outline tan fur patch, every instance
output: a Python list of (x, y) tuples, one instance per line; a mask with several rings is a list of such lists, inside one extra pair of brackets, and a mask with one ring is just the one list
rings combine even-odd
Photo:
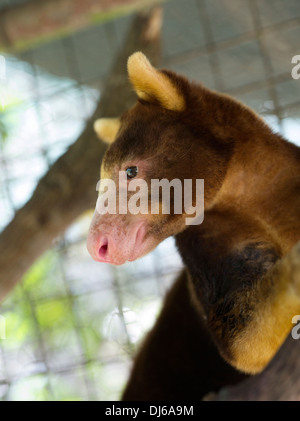
[(295, 296), (291, 297), (283, 293), (273, 305), (272, 313), (273, 317), (265, 311), (258, 312), (254, 320), (233, 343), (232, 350), (234, 358), (232, 362), (234, 366), (244, 372), (251, 374), (255, 374), (261, 372), (272, 359), (279, 348), (283, 343), (292, 328), (292, 316), (299, 313), (300, 305), (299, 301)]
[(104, 166), (102, 163), (100, 170), (100, 178), (101, 180), (106, 179), (110, 179), (112, 178), (112, 174), (107, 172), (106, 170), (105, 172)]
[(151, 101), (151, 98), (155, 98), (164, 108), (175, 111), (182, 111), (185, 107), (185, 101), (183, 96), (178, 91), (176, 87), (166, 75), (153, 67), (144, 54), (140, 52), (136, 52), (129, 57), (128, 62), (128, 72), (130, 80), (138, 96), (147, 101)]
[[(290, 253), (284, 258), (277, 262), (273, 270), (270, 271), (269, 278), (274, 289), (267, 299), (258, 304), (254, 318), (238, 337), (234, 341), (231, 348), (233, 359), (231, 362), (235, 367), (247, 373), (254, 374), (258, 373), (263, 370), (273, 357), (283, 343), (293, 326), (292, 321), (293, 316), (300, 313), (300, 299), (297, 291), (294, 289), (292, 281), (295, 275), (291, 271), (293, 255)], [(271, 283), (267, 281), (266, 284)]]
[(114, 142), (115, 139), (121, 124), (119, 118), (99, 118), (101, 119), (97, 119), (94, 123), (94, 129), (98, 137), (106, 143), (110, 144)]

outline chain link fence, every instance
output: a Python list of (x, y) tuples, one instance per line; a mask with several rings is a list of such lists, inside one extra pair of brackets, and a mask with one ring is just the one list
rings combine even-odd
[[(52, 248), (41, 257), (0, 307), (0, 400), (115, 400), (119, 398), (129, 373), (134, 353), (145, 334), (151, 327), (161, 307), (162, 298), (183, 265), (171, 239), (166, 240), (154, 252), (138, 261), (119, 267), (94, 262), (87, 253), (85, 242), (91, 214), (85, 213), (57, 239)], [(30, 197), (38, 180), (79, 135), (98, 102), (106, 75), (132, 18), (130, 15), (95, 25), (58, 40), (15, 54), (1, 54), (0, 86), (1, 92), (0, 132), (0, 229), (4, 229), (15, 213)], [(173, 0), (164, 3), (163, 50), (162, 66), (179, 72), (214, 89), (229, 93), (258, 111), (275, 130), (280, 132), (291, 141), (300, 144), (300, 80), (292, 78), (292, 58), (300, 52), (300, 3), (296, 0)], [(14, 1), (5, 3), (13, 8)]]

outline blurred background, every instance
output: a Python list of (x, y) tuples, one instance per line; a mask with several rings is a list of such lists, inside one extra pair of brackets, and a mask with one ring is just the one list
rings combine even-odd
[[(151, 254), (135, 262), (119, 267), (94, 262), (87, 252), (85, 243), (91, 212), (85, 212), (55, 238), (48, 250), (39, 257), (0, 306), (0, 400), (118, 400), (127, 379), (136, 349), (159, 313), (163, 297), (183, 265), (171, 239), (166, 240)], [(57, 9), (58, 27), (52, 27), (45, 7), (39, 21), (29, 22), (38, 3), (34, 0), (1, 0), (0, 8), (0, 230), (4, 231), (16, 213), (31, 197), (38, 182), (51, 166), (79, 137), (98, 104), (108, 74), (138, 8), (159, 2), (149, 1), (84, 1), (88, 10), (73, 10), (74, 16), (58, 15), (70, 7), (70, 0), (43, 0), (44, 5), (58, 1), (65, 8)], [(171, 0), (160, 3), (163, 13), (160, 66), (174, 70), (213, 89), (229, 93), (256, 110), (276, 131), (281, 133), (289, 140), (300, 145), (300, 80), (292, 77), (292, 57), (300, 54), (300, 2), (295, 0)], [(89, 19), (82, 19), (89, 13)], [(67, 18), (68, 27), (63, 24)]]

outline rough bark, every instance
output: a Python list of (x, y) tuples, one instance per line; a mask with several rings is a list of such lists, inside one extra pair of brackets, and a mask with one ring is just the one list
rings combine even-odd
[(127, 79), (126, 70), (126, 64), (128, 56), (135, 51), (141, 50), (150, 58), (152, 62), (157, 64), (160, 56), (160, 41), (162, 17), (162, 10), (158, 6), (136, 16), (111, 71), (97, 107), (86, 127), (75, 143), (56, 161), (43, 178), (39, 182), (31, 198), (24, 207), (19, 210), (11, 222), (0, 235), (0, 301), (4, 298), (34, 262), (52, 243), (55, 238), (84, 211), (95, 206), (96, 198), (96, 184), (99, 178), (99, 170), (102, 158), (105, 151), (105, 145), (97, 139), (93, 129), (93, 121), (101, 116), (110, 117), (118, 116), (132, 105), (136, 99)]
[(32, 47), (32, 45), (67, 35), (73, 32), (89, 26), (94, 23), (111, 19), (117, 15), (122, 14), (148, 6), (161, 0), (51, 0), (30, 0), (21, 4), (8, 7), (0, 11), (0, 49), (18, 51)]

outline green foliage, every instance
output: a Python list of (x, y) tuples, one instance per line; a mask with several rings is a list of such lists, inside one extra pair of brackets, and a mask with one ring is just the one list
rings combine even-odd
[(23, 279), (22, 285), (26, 290), (30, 291), (37, 287), (39, 282), (44, 282), (48, 275), (51, 269), (51, 267), (54, 263), (55, 256), (50, 252), (43, 255), (30, 269), (25, 275)]
[(19, 123), (18, 113), (12, 112), (23, 102), (16, 95), (9, 91), (7, 87), (5, 89), (0, 91), (0, 100), (1, 98), (0, 105), (0, 146), (3, 146), (9, 138), (9, 132), (10, 127), (14, 127)]
[[(4, 144), (8, 136), (8, 133), (5, 125), (3, 121), (0, 119), (0, 144)], [(0, 114), (0, 118), (1, 118), (1, 112)]]
[(29, 307), (24, 304), (23, 308), (17, 310), (11, 311), (5, 313), (5, 324), (6, 336), (4, 345), (6, 349), (11, 348), (16, 348), (19, 346), (24, 344), (29, 337), (32, 337), (34, 331), (32, 321), (29, 317), (25, 317), (26, 313), (25, 307)]
[(35, 375), (21, 379), (13, 384), (11, 391), (11, 395), (10, 398), (14, 400), (21, 401), (31, 400), (38, 401), (44, 401), (51, 400), (51, 396), (49, 392), (49, 385), (46, 377), (42, 375)]
[[(13, 375), (9, 370), (18, 368), (18, 381), (12, 383), (7, 393), (1, 398), (12, 400), (58, 400), (77, 401), (91, 399), (97, 399), (100, 388), (105, 381), (99, 375), (102, 371), (101, 365), (97, 364), (97, 376), (89, 361), (93, 361), (101, 348), (102, 336), (100, 327), (101, 321), (101, 316), (95, 321), (86, 308), (88, 301), (84, 301), (84, 310), (79, 309), (80, 305), (77, 297), (64, 287), (60, 259), (56, 251), (50, 250), (41, 257), (30, 269), (2, 307), (1, 312), (5, 320), (6, 338), (1, 341), (1, 348), (11, 361), (8, 369), (8, 377)], [(79, 315), (82, 310), (87, 317), (82, 322)], [(88, 393), (86, 387), (90, 382), (93, 390)], [(49, 373), (45, 372), (45, 363), (50, 365)]]
[(41, 329), (54, 328), (59, 328), (59, 326), (70, 327), (70, 312), (68, 307), (64, 301), (60, 300), (52, 300), (54, 301), (49, 301), (37, 305), (36, 310), (37, 320), (41, 328)]

